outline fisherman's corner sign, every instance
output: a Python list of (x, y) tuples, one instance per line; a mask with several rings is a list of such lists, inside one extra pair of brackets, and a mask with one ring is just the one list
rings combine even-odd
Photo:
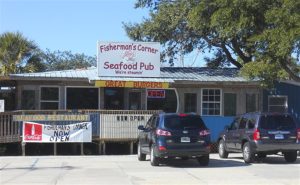
[(140, 77), (160, 77), (160, 44), (156, 42), (108, 42), (100, 42), (99, 40), (97, 48), (97, 56), (98, 76), (117, 76)]

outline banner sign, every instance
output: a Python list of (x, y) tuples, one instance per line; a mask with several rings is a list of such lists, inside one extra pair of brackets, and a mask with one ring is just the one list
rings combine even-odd
[(22, 140), (23, 142), (42, 143), (52, 143), (69, 142), (67, 143), (74, 142), (91, 142), (92, 138), (92, 126), (91, 122), (81, 122), (73, 124), (60, 125), (38, 124), (40, 123), (30, 122), (23, 122), (23, 135)]
[(95, 86), (98, 87), (115, 87), (132, 88), (165, 88), (169, 88), (169, 83), (165, 82), (148, 82), (130, 81), (113, 81), (109, 80), (107, 81), (103, 80), (99, 80), (95, 82)]
[(165, 90), (153, 89), (148, 89), (147, 92), (147, 98), (165, 98)]
[(156, 42), (136, 42), (132, 43), (126, 42), (98, 42), (97, 51), (97, 56), (98, 76), (120, 76), (143, 77), (160, 77), (160, 44)]
[(54, 115), (14, 115), (13, 117), (13, 121), (76, 121), (80, 122), (89, 121), (89, 115), (85, 114), (73, 114), (59, 115), (55, 114), (57, 115), (52, 114)]

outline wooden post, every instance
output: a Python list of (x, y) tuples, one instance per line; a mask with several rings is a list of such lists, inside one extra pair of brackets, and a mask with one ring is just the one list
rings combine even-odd
[(134, 142), (132, 142), (134, 141), (130, 142), (130, 154), (132, 155), (133, 154), (133, 150)]
[(107, 143), (103, 142), (103, 155), (106, 155), (106, 144)]
[(99, 141), (98, 146), (98, 154), (101, 155), (102, 155), (102, 145), (101, 141)]
[(58, 155), (57, 154), (57, 143), (54, 143), (54, 156)]
[(27, 155), (26, 154), (26, 149), (25, 151), (26, 147), (25, 149), (26, 144), (27, 143), (23, 142), (21, 143), (22, 155), (23, 156)]
[(84, 143), (82, 141), (81, 146), (81, 155), (84, 155)]

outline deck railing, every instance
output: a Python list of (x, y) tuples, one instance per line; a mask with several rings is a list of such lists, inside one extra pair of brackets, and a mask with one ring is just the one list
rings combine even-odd
[(55, 115), (78, 114), (89, 114), (92, 124), (92, 132), (94, 140), (113, 141), (131, 141), (136, 139), (138, 134), (137, 125), (145, 125), (147, 121), (151, 115), (159, 112), (161, 112), (157, 110), (19, 110), (21, 111), (8, 112), (0, 113), (0, 143), (20, 142), (22, 133), (22, 122), (13, 120), (13, 115)]

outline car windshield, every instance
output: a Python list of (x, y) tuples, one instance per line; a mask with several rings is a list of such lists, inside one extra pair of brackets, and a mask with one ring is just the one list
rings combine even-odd
[(187, 129), (206, 129), (206, 127), (203, 121), (200, 116), (192, 115), (194, 116), (179, 116), (176, 115), (172, 116), (166, 116), (164, 122), (164, 126), (167, 128), (176, 130)]
[(267, 116), (262, 116), (260, 119), (260, 127), (263, 129), (279, 129), (277, 130), (284, 129), (294, 129), (295, 127), (296, 126), (294, 121), (291, 116), (287, 115), (265, 115)]

